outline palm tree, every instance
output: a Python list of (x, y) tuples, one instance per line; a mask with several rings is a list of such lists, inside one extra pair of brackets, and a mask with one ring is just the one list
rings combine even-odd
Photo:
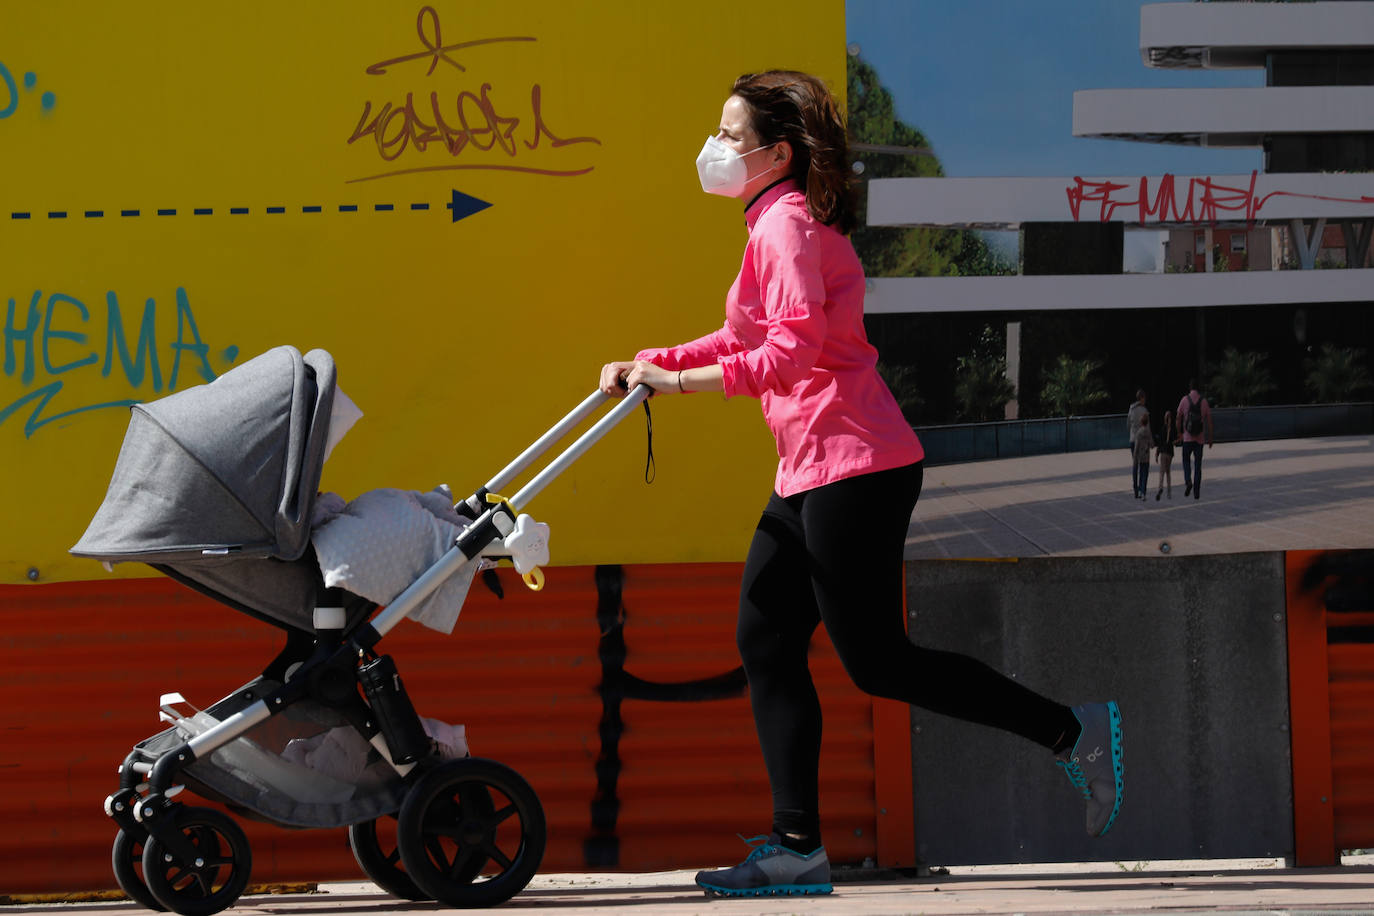
[(1005, 415), (1005, 404), (1015, 396), (1014, 386), (1006, 374), (1006, 362), (1004, 357), (976, 354), (958, 357), (956, 372), (955, 398), (958, 403), (961, 416), (965, 419), (977, 422), (1003, 419)]
[(1263, 396), (1276, 387), (1267, 368), (1262, 365), (1267, 358), (1266, 354), (1250, 351), (1241, 352), (1229, 346), (1224, 352), (1222, 359), (1213, 370), (1209, 381), (1208, 396), (1213, 406), (1250, 406), (1259, 403)]
[(894, 396), (902, 413), (909, 423), (915, 423), (919, 420), (924, 401), (917, 388), (917, 374), (913, 366), (904, 364), (890, 365), (880, 360), (876, 366), (877, 371)]
[(1045, 372), (1041, 396), (1042, 403), (1050, 416), (1071, 416), (1084, 414), (1094, 405), (1109, 398), (1109, 394), (1102, 386), (1096, 374), (1102, 367), (1102, 363), (1091, 360), (1076, 360), (1061, 354), (1054, 365)]
[(1304, 362), (1307, 387), (1313, 396), (1313, 401), (1319, 403), (1338, 403), (1354, 400), (1357, 395), (1374, 387), (1374, 382), (1367, 368), (1367, 351), (1362, 348), (1342, 348), (1329, 343), (1323, 344), (1319, 356)]

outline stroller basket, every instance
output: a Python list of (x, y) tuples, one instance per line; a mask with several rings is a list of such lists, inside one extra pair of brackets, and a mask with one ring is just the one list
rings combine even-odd
[[(305, 828), (333, 828), (358, 823), (397, 812), (404, 795), (403, 779), (337, 711), (305, 698), (182, 770), (185, 784), (200, 796), (229, 805), (243, 815), (285, 826)], [(184, 700), (177, 694), (163, 696), (162, 717), (173, 725), (135, 746), (149, 768), (160, 756), (280, 688), (281, 684), (260, 677), (204, 711), (183, 708)]]

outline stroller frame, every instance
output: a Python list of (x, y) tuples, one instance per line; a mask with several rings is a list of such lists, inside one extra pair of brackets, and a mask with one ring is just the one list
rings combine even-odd
[[(349, 825), (358, 863), (383, 889), (409, 899), (434, 899), (456, 907), (499, 905), (524, 888), (538, 868), (545, 842), (545, 823), (537, 796), (518, 773), (491, 760), (442, 758), (433, 747), (389, 657), (374, 652), (382, 637), (413, 612), (440, 586), (482, 556), (509, 556), (512, 536), (529, 519), (518, 511), (654, 392), (640, 384), (508, 499), (496, 496), (611, 397), (595, 391), (455, 509), (473, 521), (444, 554), (374, 617), (377, 605), (333, 588), (329, 594), (340, 606), (315, 605), (313, 643), (307, 647), (304, 631), (289, 630), (287, 646), (259, 677), (210, 708), (234, 711), (197, 735), (149, 749), (150, 738), (132, 750), (119, 769), (119, 789), (105, 800), (105, 811), (119, 826), (112, 859), (117, 880), (128, 895), (152, 909), (170, 909), (185, 916), (208, 916), (232, 905), (247, 887), (252, 855), (241, 829), (218, 809), (187, 806), (173, 799), (185, 785), (201, 785), (186, 769), (305, 699), (340, 714), (392, 768), (403, 786), (395, 832), (402, 869), (379, 846), (375, 820)], [(513, 857), (494, 846), (495, 828), (512, 816), (520, 823), (520, 843)], [(452, 859), (433, 855), (435, 833), (458, 838)], [(490, 861), (497, 870), (488, 880), (476, 880)], [(493, 791), (509, 802), (498, 811), (491, 800)], [(163, 696), (164, 709), (179, 696)]]

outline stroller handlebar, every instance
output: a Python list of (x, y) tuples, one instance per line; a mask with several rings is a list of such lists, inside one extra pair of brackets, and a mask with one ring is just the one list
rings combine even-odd
[[(650, 385), (640, 384), (626, 395), (506, 502), (505, 508), (517, 511), (542, 490), (614, 427), (654, 393)], [(502, 509), (487, 502), (487, 494), (496, 493), (608, 400), (613, 397), (598, 390), (588, 397), (505, 468), (482, 489), (466, 501), (476, 512), (475, 528), (491, 523)], [(444, 581), (472, 561), (472, 556), (455, 546), (409, 586), (370, 622), (380, 636), (388, 631), (413, 610)]]
[[(512, 481), (572, 430), (590, 416), (612, 396), (598, 390), (588, 395), (582, 402), (540, 437), (485, 484), (480, 491), (468, 500), (468, 504), (479, 513), (485, 509), (482, 499), (485, 493), (498, 493), (508, 486)], [(622, 399), (630, 404), (625, 413), (652, 395), (653, 391), (649, 386), (641, 384)], [(601, 437), (609, 427), (623, 419), (624, 414), (616, 414), (614, 409), (607, 417), (614, 415), (616, 419), (598, 433), (592, 441)]]
[[(617, 404), (543, 469), (510, 499), (515, 506), (524, 506), (610, 430), (653, 394), (653, 389), (646, 384), (640, 384), (621, 399)], [(586, 399), (569, 417), (579, 413), (579, 422), (593, 411), (582, 409), (595, 399), (596, 407), (612, 397), (599, 391)], [(551, 432), (560, 428), (567, 421), (566, 417)]]

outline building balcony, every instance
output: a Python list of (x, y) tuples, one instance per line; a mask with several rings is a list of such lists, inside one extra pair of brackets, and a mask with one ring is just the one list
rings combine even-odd
[(1374, 47), (1374, 2), (1318, 2), (1310, 3), (1161, 3), (1144, 5), (1141, 10), (1140, 53), (1145, 66), (1160, 68), (1206, 68), (1219, 69), (1264, 68), (1268, 52), (1331, 52)]
[(1249, 88), (1145, 89), (1104, 89), (1075, 91), (1073, 98), (1073, 135), (1211, 147), (1262, 148), (1265, 138), (1283, 134), (1306, 135), (1362, 133), (1374, 128), (1374, 86), (1270, 86)]
[(1374, 268), (1356, 269), (1215, 272), (1215, 273), (874, 278), (867, 280), (866, 314), (919, 314), (953, 312), (1026, 312), (1033, 311), (1174, 308), (1245, 305), (1270, 305), (1367, 302), (1374, 287)]

